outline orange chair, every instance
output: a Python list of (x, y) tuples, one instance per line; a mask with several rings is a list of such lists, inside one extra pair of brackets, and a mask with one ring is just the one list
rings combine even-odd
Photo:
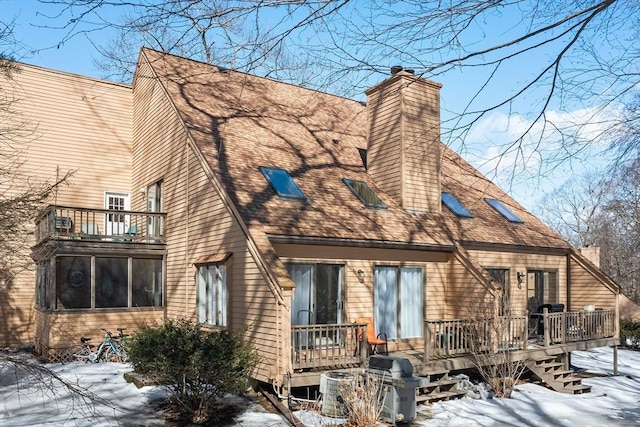
[[(371, 317), (360, 317), (355, 319), (355, 323), (365, 323), (367, 326), (367, 342), (369, 347), (368, 352), (369, 355), (378, 353), (377, 348), (378, 345), (384, 345), (384, 354), (388, 355), (387, 337), (385, 333), (379, 333), (376, 337), (375, 330), (373, 320)], [(358, 342), (362, 342), (363, 334), (363, 330), (359, 328), (357, 336)]]

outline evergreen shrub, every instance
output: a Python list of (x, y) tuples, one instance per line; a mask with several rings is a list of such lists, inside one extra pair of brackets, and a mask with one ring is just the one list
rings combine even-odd
[(236, 394), (245, 390), (248, 384), (247, 380), (258, 362), (258, 355), (244, 339), (245, 330), (233, 331), (205, 331), (200, 324), (184, 320), (168, 320), (161, 324), (146, 326), (131, 336), (127, 343), (129, 360), (136, 372), (148, 375), (168, 390), (170, 407), (182, 418), (198, 424), (203, 424), (210, 420), (219, 409), (220, 401), (226, 394)]

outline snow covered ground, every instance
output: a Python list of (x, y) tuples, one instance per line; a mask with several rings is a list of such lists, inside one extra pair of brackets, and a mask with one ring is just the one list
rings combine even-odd
[[(533, 384), (518, 385), (512, 399), (473, 400), (468, 398), (435, 404), (430, 407), (418, 407), (421, 412), (429, 413), (431, 419), (418, 421), (418, 425), (431, 427), (452, 426), (633, 426), (640, 425), (640, 351), (619, 350), (619, 376), (612, 376), (613, 361), (612, 348), (602, 348), (573, 353), (572, 365), (594, 375), (582, 380), (593, 388), (591, 393), (580, 395), (561, 394)], [(55, 395), (24, 385), (20, 389), (9, 375), (3, 375), (0, 390), (0, 426), (164, 426), (163, 416), (153, 403), (164, 397), (162, 390), (156, 387), (144, 387), (140, 389), (124, 381), (123, 374), (131, 369), (127, 365), (107, 363), (103, 364), (52, 364), (47, 366), (59, 374), (96, 394), (111, 403), (97, 405), (90, 414), (72, 402), (63, 390), (58, 390)], [(235, 421), (234, 426), (253, 427), (276, 427), (289, 425), (280, 415), (267, 411), (253, 400), (243, 400), (241, 404), (247, 408)], [(336, 425), (336, 420), (323, 418), (316, 413), (300, 411), (295, 414), (308, 426)]]

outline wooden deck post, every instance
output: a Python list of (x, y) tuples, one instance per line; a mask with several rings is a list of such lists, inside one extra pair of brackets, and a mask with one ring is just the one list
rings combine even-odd
[(548, 308), (544, 307), (546, 308), (543, 308), (543, 324), (544, 332), (543, 330), (544, 336), (544, 345), (545, 347), (549, 347), (550, 343), (550, 323), (548, 317)]
[(618, 346), (613, 346), (613, 374), (614, 376), (618, 376), (619, 375), (618, 370)]
[(423, 334), (424, 338), (424, 361), (425, 363), (429, 362), (430, 356), (431, 331), (428, 323), (424, 321), (424, 327), (423, 325), (424, 330)]

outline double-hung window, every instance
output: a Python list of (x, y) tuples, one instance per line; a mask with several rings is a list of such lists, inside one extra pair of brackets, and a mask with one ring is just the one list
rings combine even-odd
[(197, 283), (198, 287), (198, 302), (197, 306), (199, 323), (223, 327), (227, 326), (227, 282), (226, 265), (222, 263), (216, 263), (214, 264), (203, 264), (198, 267)]

